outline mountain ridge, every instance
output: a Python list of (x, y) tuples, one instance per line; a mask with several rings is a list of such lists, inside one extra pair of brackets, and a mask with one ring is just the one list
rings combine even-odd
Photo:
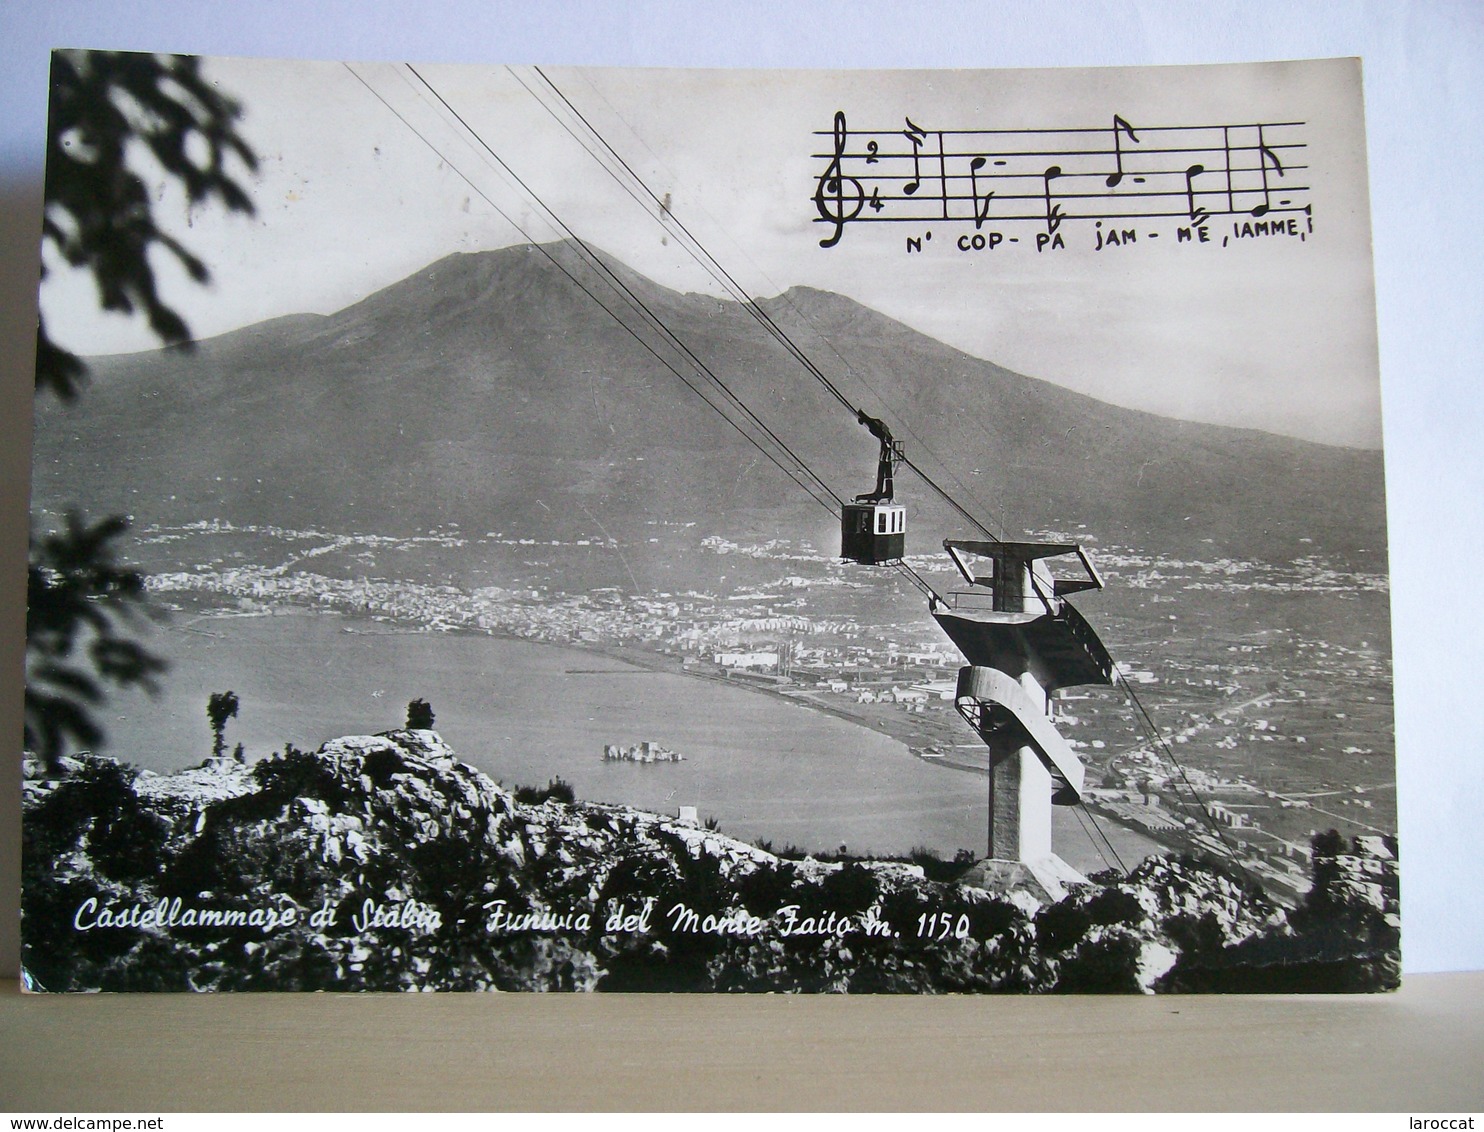
[[(562, 244), (449, 255), (331, 315), (290, 315), (203, 340), (196, 349), (93, 359), (94, 385), (74, 410), (38, 404), (34, 499), (46, 510), (74, 504), (162, 523), (215, 517), (400, 532), (457, 521), (467, 529), (577, 523), (565, 503), (575, 502), (627, 524), (658, 515), (785, 537), (818, 527), (814, 504), (551, 263), (576, 271), (576, 248)], [(1109, 404), (948, 347), (845, 296), (797, 286), (758, 303), (831, 377), (853, 403), (890, 422), (915, 462), (1003, 533), (1082, 527), (1097, 538), (1174, 552), (1209, 542), (1230, 553), (1286, 560), (1310, 549), (1385, 562), (1381, 454), (1248, 430), (1182, 421)], [(604, 256), (638, 296), (844, 498), (870, 488), (876, 444), (757, 324), (739, 303), (669, 290)], [(918, 517), (909, 550), (936, 549), (935, 533), (961, 533), (962, 520), (904, 471), (897, 488)], [(683, 355), (654, 336), (654, 349), (688, 376), (693, 370)]]

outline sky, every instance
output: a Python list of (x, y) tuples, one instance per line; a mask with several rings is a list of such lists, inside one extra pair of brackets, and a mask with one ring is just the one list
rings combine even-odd
[[(1381, 421), (1359, 68), (1353, 60), (1311, 64), (1110, 70), (984, 71), (814, 71), (546, 69), (554, 84), (753, 297), (803, 285), (838, 291), (976, 356), (1117, 404), (1189, 419), (1261, 429), (1332, 444), (1380, 447)], [(256, 173), (241, 172), (257, 207), (254, 217), (230, 216), (214, 205), (191, 208), (165, 183), (155, 206), (165, 225), (212, 267), (213, 284), (202, 289), (161, 260), (163, 292), (200, 338), (289, 312), (332, 313), (446, 255), (562, 236), (543, 216), (544, 205), (583, 238), (671, 288), (721, 293), (645, 203), (641, 208), (562, 124), (576, 125), (532, 68), (446, 64), (417, 68), (446, 106), (403, 65), (212, 59), (206, 74), (245, 107), (239, 129), (261, 158)], [(1067, 247), (1035, 252), (1036, 224), (1024, 221), (985, 226), (1020, 241), (976, 252), (955, 245), (973, 223), (942, 225), (920, 254), (907, 251), (907, 238), (931, 226), (849, 223), (831, 248), (815, 200), (836, 111), (904, 151), (902, 122), (933, 130), (1098, 128), (1118, 113), (1152, 146), (1156, 126), (1299, 121), (1314, 224), (1305, 238), (1177, 247), (1173, 222), (1134, 245), (1095, 250), (1099, 234), (1092, 222), (1069, 220), (1061, 228)], [(155, 343), (139, 322), (99, 314), (91, 281), (54, 265), (41, 302), (54, 338), (81, 354), (147, 349)], [(1112, 154), (1059, 159), (1102, 171)], [(1075, 137), (1111, 149), (1112, 135)]]

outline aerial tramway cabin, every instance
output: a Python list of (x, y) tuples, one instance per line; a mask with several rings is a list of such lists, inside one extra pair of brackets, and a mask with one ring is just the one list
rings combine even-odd
[(864, 565), (887, 565), (901, 562), (905, 552), (906, 507), (893, 501), (895, 465), (902, 459), (902, 449), (884, 422), (858, 411), (858, 419), (880, 442), (875, 491), (856, 497), (854, 502), (841, 505), (841, 558)]
[(900, 561), (904, 555), (905, 545), (906, 509), (904, 505), (887, 501), (846, 503), (842, 508), (841, 557), (865, 565), (884, 565)]

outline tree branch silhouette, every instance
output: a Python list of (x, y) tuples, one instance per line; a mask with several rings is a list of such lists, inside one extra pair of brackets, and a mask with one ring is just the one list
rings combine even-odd
[[(156, 222), (151, 203), (162, 181), (177, 182), (191, 206), (216, 201), (232, 212), (253, 213), (252, 201), (228, 168), (234, 158), (251, 172), (257, 159), (234, 127), (242, 108), (202, 76), (198, 57), (68, 51), (53, 53), (44, 188), (42, 279), (49, 256), (92, 275), (102, 310), (141, 315), (164, 345), (191, 348), (190, 332), (183, 318), (159, 295), (151, 255), (160, 252), (173, 258), (197, 284), (210, 279), (206, 265)], [(24, 743), (57, 771), (69, 742), (92, 747), (105, 738), (96, 714), (110, 687), (154, 689), (166, 662), (148, 652), (133, 635), (136, 625), (149, 616), (143, 575), (118, 560), (118, 542), (128, 529), (128, 519), (117, 515), (91, 523), (74, 510), (59, 531), (32, 536), (28, 574), (27, 663)], [(38, 318), (36, 393), (74, 401), (87, 381), (87, 367), (76, 355), (54, 342)]]
[(56, 768), (69, 738), (84, 746), (98, 745), (104, 734), (91, 713), (105, 698), (104, 685), (140, 686), (153, 691), (166, 665), (130, 636), (134, 624), (147, 614), (143, 575), (116, 562), (114, 543), (128, 527), (123, 517), (110, 517), (90, 525), (75, 512), (68, 515), (65, 530), (33, 539), (28, 573), (27, 680), (25, 695), (25, 744)]
[[(104, 52), (58, 52), (53, 54), (44, 189), (43, 244), (69, 265), (92, 273), (103, 310), (127, 314), (142, 313), (154, 333), (167, 345), (190, 346), (189, 330), (182, 317), (159, 296), (150, 257), (156, 247), (171, 255), (198, 284), (209, 281), (208, 267), (155, 222), (151, 204), (153, 186), (137, 168), (147, 153), (165, 177), (179, 182), (192, 206), (216, 199), (230, 211), (252, 214), (253, 204), (226, 167), (231, 156), (255, 170), (256, 158), (234, 127), (242, 109), (202, 77), (198, 57)], [(50, 340), (43, 319), (38, 326), (37, 387), (68, 401), (76, 396), (87, 375), (81, 360)]]

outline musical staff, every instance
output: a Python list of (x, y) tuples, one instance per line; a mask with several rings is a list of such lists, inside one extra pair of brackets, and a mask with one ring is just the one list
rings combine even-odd
[(1302, 122), (1229, 123), (1206, 125), (1153, 125), (1112, 114), (1112, 126), (1044, 129), (934, 129), (905, 116), (905, 128), (857, 130), (837, 111), (832, 129), (815, 135), (829, 139), (830, 149), (811, 156), (826, 163), (816, 181), (817, 222), (829, 226), (820, 247), (835, 247), (847, 225), (866, 223), (969, 223), (976, 229), (1031, 221), (1050, 238), (1071, 221), (1136, 222), (1165, 220), (1196, 226), (1224, 216), (1276, 220), (1288, 214), (1312, 218)]

